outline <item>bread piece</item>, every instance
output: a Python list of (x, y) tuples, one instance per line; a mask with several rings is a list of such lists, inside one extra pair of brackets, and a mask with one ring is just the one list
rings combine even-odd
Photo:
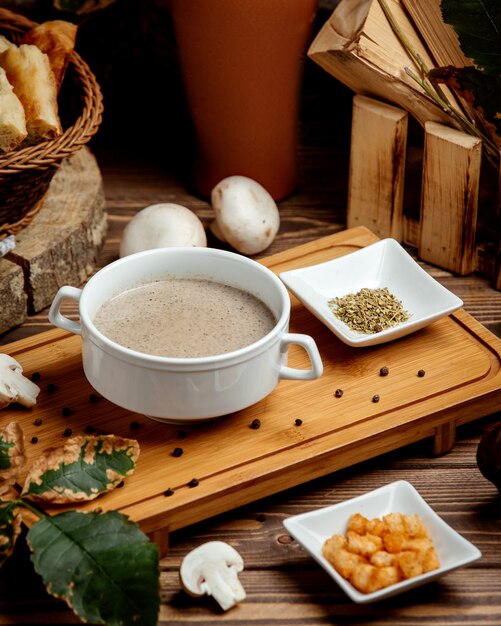
[(35, 27), (26, 33), (21, 40), (20, 44), (31, 44), (36, 46), (49, 57), (49, 61), (56, 80), (56, 83), (58, 91), (62, 82), (69, 60), (71, 54), (74, 50), (77, 30), (77, 26), (69, 22), (61, 20), (54, 20), (52, 21), (47, 21)]
[(50, 66), (48, 56), (37, 47), (33, 45), (24, 44), (20, 46), (12, 46), (0, 53), (0, 67), (3, 67), (12, 86), (14, 91), (24, 108), (28, 135), (24, 143), (30, 145), (36, 144), (44, 140), (53, 139), (62, 134), (62, 127), (58, 116), (57, 101), (57, 90), (55, 78)]
[(2, 35), (0, 35), (0, 53), (7, 49), (9, 47), (15, 44), (13, 44), (13, 43), (4, 36)]
[(0, 67), (0, 152), (9, 152), (15, 148), (24, 140), (27, 135), (25, 116), (23, 107), (19, 99), (15, 94), (4, 69)]

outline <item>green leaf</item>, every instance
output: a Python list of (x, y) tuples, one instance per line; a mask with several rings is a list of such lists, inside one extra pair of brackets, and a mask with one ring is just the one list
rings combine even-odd
[(455, 68), (450, 66), (431, 70), (428, 76), (432, 82), (445, 83), (463, 98), (473, 104), (474, 108), (480, 112), (482, 117), (489, 126), (490, 134), (495, 134), (501, 139), (501, 78), (496, 76), (490, 76), (473, 67)]
[(21, 529), (21, 517), (18, 511), (17, 504), (16, 502), (10, 502), (0, 501), (0, 566), (2, 566), (6, 559), (9, 557), (13, 550)]
[(499, 76), (501, 72), (501, 13), (499, 0), (442, 0), (441, 9), (444, 22), (451, 25), (459, 37), (460, 45), (465, 56), (472, 59), (476, 66), (484, 72), (493, 76)]
[(64, 599), (80, 618), (90, 623), (114, 626), (156, 626), (159, 608), (159, 560), (157, 546), (149, 541), (146, 535), (124, 515), (114, 511), (103, 513), (82, 513), (74, 510), (43, 518), (32, 526), (27, 536), (35, 569), (52, 595)]
[(124, 477), (134, 472), (139, 452), (139, 446), (137, 441), (110, 435), (96, 437), (92, 436), (81, 436), (70, 439), (60, 448), (49, 450), (35, 461), (26, 478), (22, 495), (38, 500), (54, 503), (68, 503), (92, 500), (102, 493), (114, 489)]
[(12, 422), (0, 429), (0, 493), (4, 493), (8, 488), (14, 484), (20, 471), (26, 462), (26, 458), (24, 454), (24, 437), (23, 432), (20, 426), (17, 422)]

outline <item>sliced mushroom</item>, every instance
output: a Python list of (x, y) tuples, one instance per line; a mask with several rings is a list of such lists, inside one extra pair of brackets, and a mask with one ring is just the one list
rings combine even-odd
[(256, 254), (266, 249), (273, 241), (278, 231), (280, 224), (280, 218), (277, 206), (271, 195), (257, 182), (245, 176), (230, 176), (219, 182), (212, 191), (211, 200), (215, 215), (216, 223), (210, 225), (211, 230), (216, 237), (227, 242), (238, 251), (247, 255)]
[(137, 213), (127, 225), (124, 230), (120, 245), (120, 257), (149, 249), (167, 247), (188, 246), (203, 247), (207, 246), (206, 234), (202, 222), (192, 211), (181, 205), (169, 203), (162, 203), (149, 206)]
[(36, 399), (41, 389), (34, 383), (23, 375), (23, 370), (20, 364), (13, 358), (6, 354), (0, 354), (0, 409), (12, 403), (16, 402), (25, 406), (30, 407), (36, 404)]
[(216, 600), (223, 610), (227, 610), (245, 598), (246, 594), (238, 578), (238, 573), (242, 571), (244, 567), (243, 560), (239, 553), (229, 544), (219, 541), (211, 541), (197, 547), (186, 555), (182, 562), (180, 570), (180, 579), (184, 589), (189, 594), (196, 597), (204, 595), (211, 595)]

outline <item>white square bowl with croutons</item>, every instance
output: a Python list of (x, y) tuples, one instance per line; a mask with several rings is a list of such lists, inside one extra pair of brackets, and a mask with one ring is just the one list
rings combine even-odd
[[(351, 599), (357, 603), (368, 603), (387, 598), (429, 582), (448, 572), (473, 562), (481, 557), (480, 551), (445, 522), (425, 501), (411, 484), (406, 481), (396, 481), (352, 499), (327, 507), (290, 517), (283, 522), (285, 527), (290, 534), (330, 575)], [(348, 522), (352, 516), (359, 514), (368, 520), (381, 519), (393, 513), (399, 513), (405, 516), (419, 516), (426, 528), (439, 561), (439, 567), (435, 569), (369, 593), (361, 592), (342, 576), (323, 554), (322, 549), (326, 541), (334, 535), (345, 535)]]

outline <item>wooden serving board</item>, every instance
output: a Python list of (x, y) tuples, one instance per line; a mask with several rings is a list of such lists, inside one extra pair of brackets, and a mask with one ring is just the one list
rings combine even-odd
[[(64, 429), (71, 428), (74, 435), (83, 434), (88, 424), (105, 432), (138, 439), (142, 450), (135, 474), (127, 479), (123, 487), (81, 506), (85, 509), (118, 509), (136, 521), (165, 548), (168, 540), (168, 532), (424, 438), (434, 438), (436, 454), (444, 452), (453, 446), (456, 426), (501, 409), (501, 341), (461, 309), (411, 336), (372, 348), (352, 348), (345, 345), (293, 298), (290, 332), (309, 333), (317, 342), (324, 364), (324, 375), (316, 381), (281, 381), (273, 393), (254, 406), (221, 419), (188, 427), (165, 425), (115, 406), (104, 399), (95, 404), (88, 399), (93, 390), (84, 378), (81, 362), (81, 338), (56, 329), (1, 347), (21, 363), (27, 376), (39, 371), (41, 391), (37, 406), (30, 410), (12, 405), (1, 412), (3, 425), (16, 419), (24, 427), (28, 460), (33, 460), (43, 449), (64, 443)], [(378, 240), (376, 236), (361, 226), (271, 256), (262, 262), (276, 272), (318, 263), (347, 254)], [(308, 368), (307, 355), (298, 347), (291, 348), (289, 363), (294, 367)], [(262, 424), (257, 430), (249, 426), (256, 417)], [(378, 374), (383, 365), (390, 370), (385, 378)], [(67, 418), (62, 414), (64, 406), (75, 412)], [(180, 457), (171, 455), (175, 447), (184, 449)], [(52, 382), (58, 389), (51, 393), (46, 388)], [(42, 418), (42, 425), (34, 426), (34, 418)], [(335, 395), (336, 388), (344, 390), (341, 398)], [(376, 393), (381, 397), (377, 404), (371, 400)], [(424, 378), (416, 375), (420, 369), (426, 370)], [(198, 486), (188, 485), (196, 477)], [(38, 437), (38, 443), (30, 443), (33, 436)]]

